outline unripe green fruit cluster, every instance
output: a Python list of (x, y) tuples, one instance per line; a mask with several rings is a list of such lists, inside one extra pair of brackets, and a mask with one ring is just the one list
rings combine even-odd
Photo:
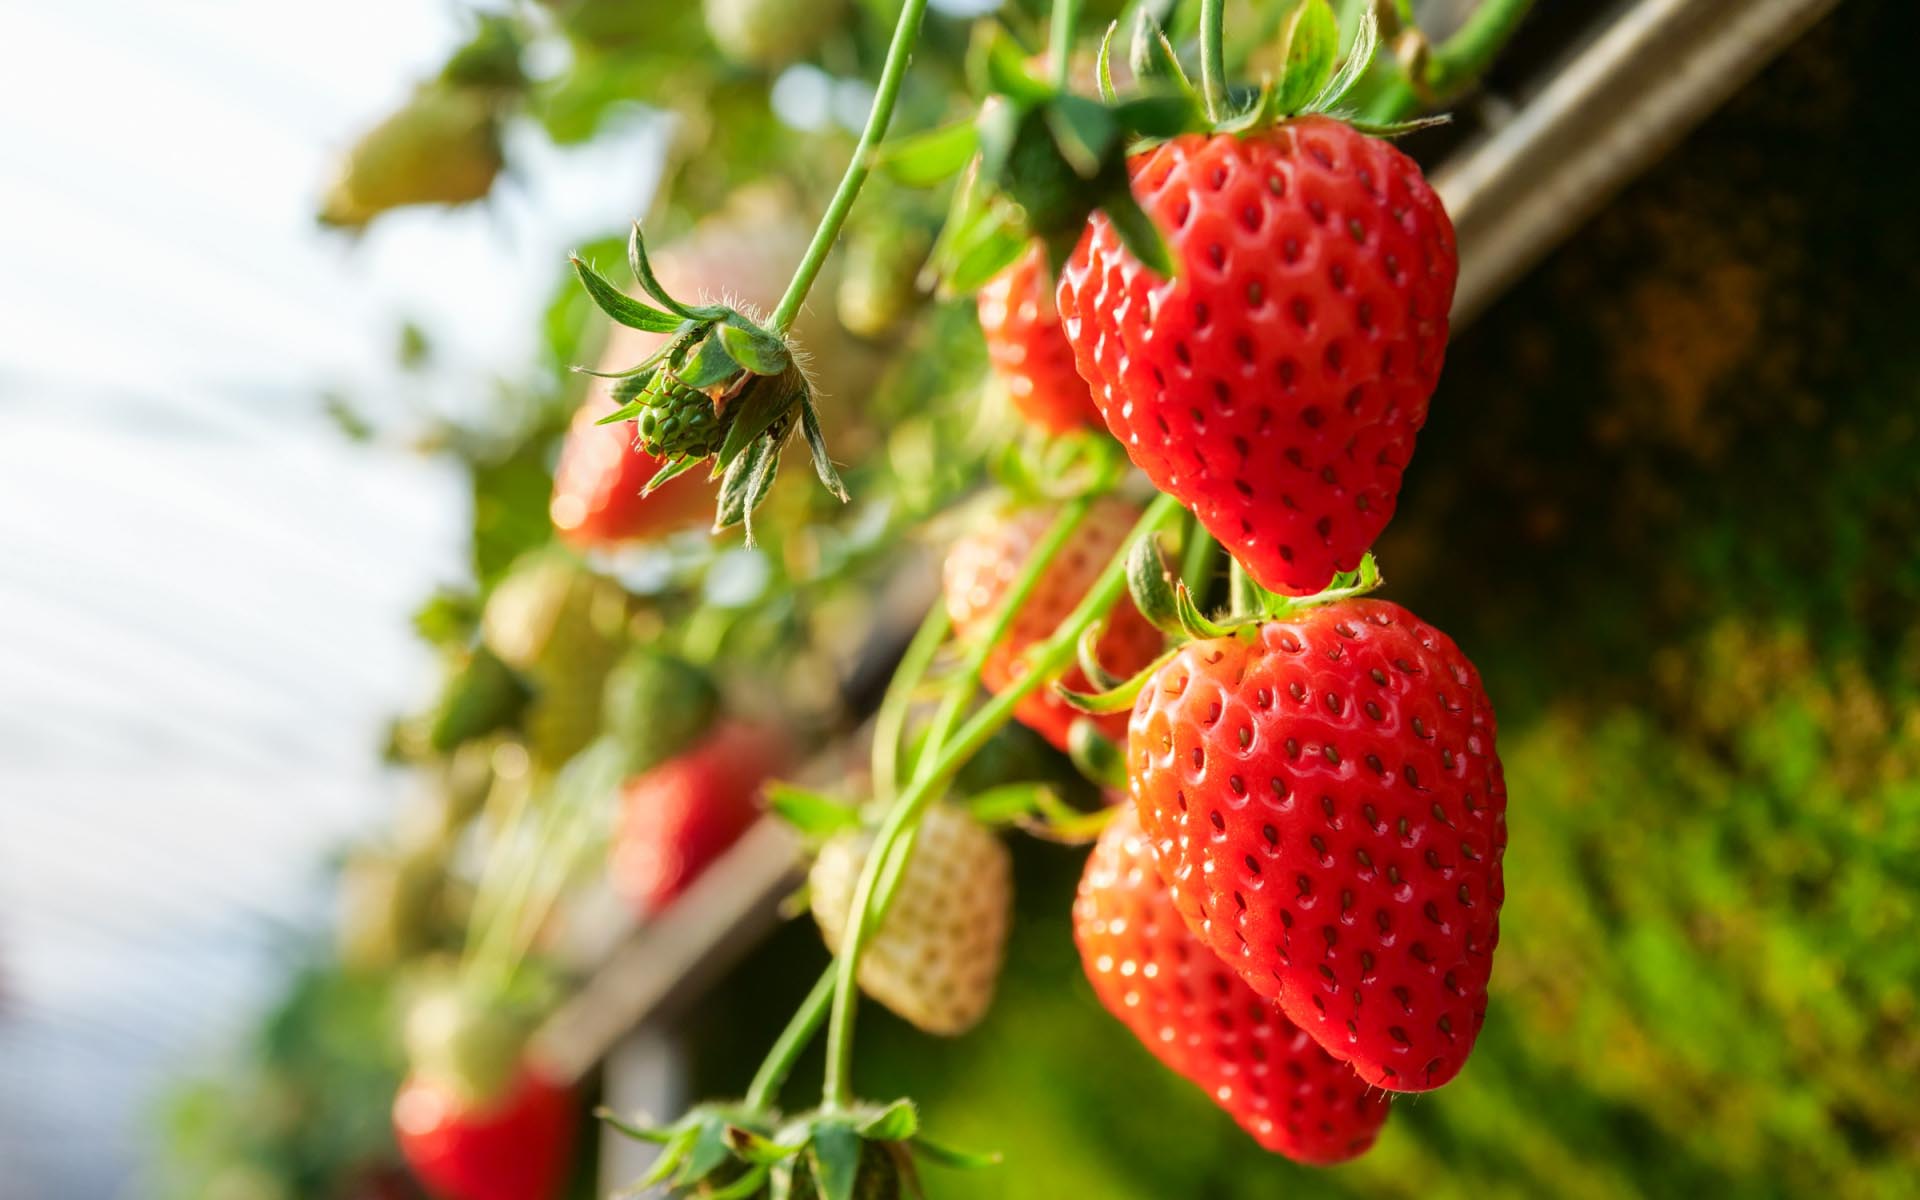
[(674, 459), (683, 457), (704, 458), (718, 452), (724, 440), (725, 431), (710, 397), (663, 370), (649, 382), (640, 397), (647, 406), (637, 417), (638, 438), (642, 449), (657, 458)]

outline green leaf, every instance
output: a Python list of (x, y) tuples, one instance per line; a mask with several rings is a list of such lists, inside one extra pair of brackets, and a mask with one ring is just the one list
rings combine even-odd
[(761, 1195), (768, 1184), (770, 1172), (768, 1166), (756, 1165), (748, 1170), (738, 1179), (724, 1187), (714, 1188), (698, 1193), (703, 1200), (750, 1200)]
[(945, 287), (955, 294), (970, 294), (1018, 260), (1027, 249), (1029, 238), (1020, 221), (1017, 209), (1009, 203), (995, 203), (991, 219), (977, 226), (966, 240), (955, 245), (954, 259), (945, 272)]
[(1123, 102), (1113, 110), (1113, 114), (1131, 137), (1160, 139), (1170, 137), (1199, 127), (1203, 120), (1203, 115), (1190, 94), (1172, 93), (1139, 97)]
[(729, 1126), (717, 1117), (709, 1117), (698, 1124), (698, 1133), (687, 1159), (675, 1178), (680, 1185), (691, 1185), (707, 1177), (733, 1158), (728, 1136)]
[(809, 1153), (814, 1171), (816, 1185), (822, 1200), (852, 1200), (858, 1179), (862, 1150), (860, 1137), (849, 1124), (834, 1121), (821, 1123), (815, 1126)]
[(1069, 758), (1083, 777), (1103, 789), (1124, 791), (1128, 786), (1125, 757), (1117, 743), (1102, 733), (1097, 722), (1081, 718), (1069, 726)]
[[(741, 366), (730, 354), (721, 336), (711, 334), (699, 344), (692, 359), (679, 373), (681, 382), (689, 387), (702, 392), (734, 379), (741, 372)], [(724, 327), (716, 326), (716, 330)]]
[(1156, 534), (1137, 539), (1130, 550), (1126, 570), (1128, 588), (1135, 607), (1150, 622), (1168, 634), (1178, 636), (1185, 632), (1179, 620), (1173, 577)]
[(824, 839), (859, 824), (858, 813), (853, 807), (826, 795), (783, 782), (773, 782), (766, 789), (767, 806), (808, 839)]
[(1144, 266), (1165, 278), (1172, 278), (1176, 272), (1171, 252), (1158, 228), (1140, 206), (1129, 190), (1118, 188), (1100, 205), (1126, 249)]
[(1083, 179), (1096, 179), (1119, 142), (1121, 131), (1110, 110), (1103, 105), (1083, 97), (1062, 95), (1044, 107), (1043, 114), (1054, 144), (1073, 171)]
[(640, 1181), (640, 1187), (650, 1187), (661, 1184), (681, 1170), (693, 1148), (699, 1133), (698, 1126), (691, 1125), (676, 1128), (672, 1136), (656, 1159), (651, 1169)]
[(672, 333), (683, 323), (681, 318), (653, 308), (629, 297), (576, 255), (570, 261), (594, 303), (608, 316), (622, 325), (649, 332)]
[(1131, 37), (1129, 60), (1137, 83), (1143, 84), (1157, 80), (1167, 81), (1182, 91), (1197, 98), (1194, 88), (1171, 43), (1148, 7), (1144, 6), (1136, 10)]
[(890, 1103), (855, 1126), (857, 1131), (866, 1140), (888, 1142), (906, 1141), (918, 1131), (919, 1123), (916, 1109), (911, 1101), (903, 1098)]
[(661, 467), (643, 486), (641, 493), (643, 497), (649, 495), (673, 479), (701, 465), (701, 460), (690, 457), (683, 457)]
[(850, 497), (844, 483), (830, 458), (816, 409), (810, 396), (804, 396), (801, 401), (801, 422), (803, 434), (808, 446), (812, 464), (820, 480), (830, 493), (843, 503), (850, 502)]
[(930, 187), (956, 174), (964, 168), (979, 146), (979, 133), (974, 124), (969, 121), (949, 125), (882, 144), (874, 154), (875, 165), (892, 178), (908, 187), (923, 188)]
[(769, 376), (781, 374), (791, 362), (791, 355), (783, 340), (739, 317), (738, 325), (731, 319), (716, 326), (715, 333), (726, 353), (738, 364), (756, 375)]
[(1371, 65), (1379, 47), (1379, 33), (1377, 17), (1373, 7), (1370, 3), (1362, 12), (1354, 38), (1341, 69), (1311, 98), (1306, 107), (1314, 111), (1325, 111), (1340, 103), (1353, 89)]
[(1274, 106), (1278, 113), (1289, 114), (1301, 111), (1328, 86), (1339, 50), (1339, 28), (1328, 0), (1303, 0), (1281, 25), (1282, 67), (1275, 87)]

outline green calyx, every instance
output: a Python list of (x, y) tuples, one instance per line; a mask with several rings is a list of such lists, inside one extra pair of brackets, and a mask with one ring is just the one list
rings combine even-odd
[(670, 1125), (657, 1126), (625, 1122), (603, 1108), (597, 1115), (625, 1135), (663, 1147), (650, 1172), (636, 1184), (636, 1189), (659, 1188), (670, 1196), (722, 1200), (890, 1200), (923, 1196), (913, 1155), (950, 1167), (979, 1167), (998, 1162), (997, 1156), (970, 1155), (930, 1141), (920, 1132), (918, 1115), (910, 1101), (899, 1100), (886, 1105), (862, 1105), (810, 1113), (782, 1122), (776, 1112), (723, 1102), (698, 1106)]
[(593, 302), (616, 323), (667, 337), (660, 349), (632, 368), (611, 374), (616, 408), (598, 423), (636, 421), (638, 446), (665, 463), (643, 490), (647, 493), (704, 462), (712, 461), (710, 476), (722, 482), (715, 531), (742, 524), (752, 545), (751, 514), (770, 491), (781, 451), (796, 425), (804, 432), (814, 469), (830, 492), (843, 501), (849, 498), (827, 451), (809, 381), (786, 338), (739, 311), (725, 305), (687, 305), (668, 293), (654, 274), (637, 222), (629, 240), (629, 265), (641, 289), (654, 303), (633, 298), (577, 256), (570, 260)]

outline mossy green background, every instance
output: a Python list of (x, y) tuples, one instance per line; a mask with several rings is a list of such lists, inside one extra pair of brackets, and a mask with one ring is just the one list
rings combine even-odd
[[(1196, 1091), (1162, 1070), (1093, 1000), (1071, 946), (1066, 910), (1082, 852), (1022, 843), (1018, 926), (997, 1010), (979, 1033), (951, 1043), (922, 1038), (871, 1005), (863, 1012), (857, 1080), (867, 1096), (915, 1095), (932, 1130), (951, 1141), (1003, 1151), (1005, 1165), (973, 1175), (929, 1171), (935, 1198), (1155, 1200), (1289, 1196), (1530, 1197), (1920, 1195), (1920, 398), (1920, 161), (1913, 153), (1920, 18), (1909, 4), (1847, 4), (1459, 337), (1381, 556), (1390, 595), (1449, 631), (1479, 664), (1498, 709), (1510, 789), (1508, 891), (1487, 1027), (1468, 1069), (1446, 1090), (1400, 1101), (1376, 1151), (1353, 1165), (1312, 1173), (1262, 1153)], [(752, 957), (688, 1025), (699, 1093), (733, 1093), (824, 959), (811, 930), (797, 923)]]

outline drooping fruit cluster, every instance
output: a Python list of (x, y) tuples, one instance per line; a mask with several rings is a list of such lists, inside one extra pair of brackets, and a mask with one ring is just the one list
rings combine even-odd
[(1122, 807), (1104, 831), (1087, 862), (1074, 907), (1074, 936), (1088, 977), (1099, 999), (1162, 1063), (1200, 1087), (1264, 1147), (1301, 1162), (1323, 1165), (1350, 1159), (1370, 1147), (1388, 1114), (1388, 1098), (1367, 1086), (1348, 1065), (1333, 1058), (1274, 1005), (1257, 994), (1187, 928), (1153, 862), (1152, 852), (1134, 811)]
[(1166, 278), (1139, 263), (1104, 216), (1095, 216), (1060, 277), (1060, 318), (1109, 428), (1158, 488), (1179, 498), (1266, 589), (1297, 595), (1317, 591), (1337, 572), (1353, 570), (1393, 513), (1401, 480), (1441, 368), (1457, 264), (1452, 228), (1441, 203), (1412, 161), (1388, 144), (1330, 118), (1310, 115), (1246, 135), (1188, 134), (1165, 142), (1131, 162), (1134, 193), (1165, 237), (1178, 269)]
[[(992, 692), (1004, 690), (1019, 679), (1025, 668), (1022, 656), (1028, 648), (1050, 637), (1059, 623), (1078, 605), (1106, 564), (1121, 547), (1140, 514), (1139, 508), (1117, 498), (1099, 499), (1063, 545), (982, 666), (981, 681)], [(944, 596), (950, 617), (962, 640), (983, 637), (1006, 592), (1059, 513), (1050, 508), (1030, 508), (990, 523), (954, 544), (944, 565)], [(1124, 598), (1109, 611), (1098, 651), (1102, 665), (1116, 675), (1129, 675), (1147, 666), (1162, 649), (1164, 637)], [(1071, 725), (1082, 717), (1049, 688), (1028, 693), (1015, 710), (1015, 717), (1060, 748), (1067, 749)], [(1125, 735), (1124, 713), (1098, 719), (1103, 732), (1116, 739)], [(1062, 680), (1065, 687), (1083, 691), (1089, 683), (1077, 665)]]
[[(991, 1005), (1011, 917), (1012, 891), (1010, 854), (998, 838), (959, 809), (937, 805), (924, 816), (917, 844), (884, 922), (870, 935), (857, 972), (861, 988), (925, 1032), (954, 1037), (978, 1024)], [(811, 907), (829, 949), (839, 953), (858, 880), (872, 846), (872, 834), (852, 828), (825, 842), (809, 875)]]
[(1495, 748), (1495, 716), (1472, 665), (1449, 639), (1395, 604), (1376, 600), (1343, 600), (1184, 647), (1158, 670), (1136, 701), (1129, 730), (1128, 767), (1132, 796), (1174, 902), (1194, 932), (1250, 985), (1371, 1084), (1400, 1092), (1437, 1088), (1458, 1073), (1482, 1025), (1503, 889), (1506, 790)]
[(1056, 309), (1051, 278), (1043, 248), (1035, 242), (1023, 256), (984, 285), (977, 294), (977, 311), (990, 360), (1016, 410), (1028, 421), (1048, 433), (1061, 433), (1102, 423), (1086, 380), (1081, 377)]

